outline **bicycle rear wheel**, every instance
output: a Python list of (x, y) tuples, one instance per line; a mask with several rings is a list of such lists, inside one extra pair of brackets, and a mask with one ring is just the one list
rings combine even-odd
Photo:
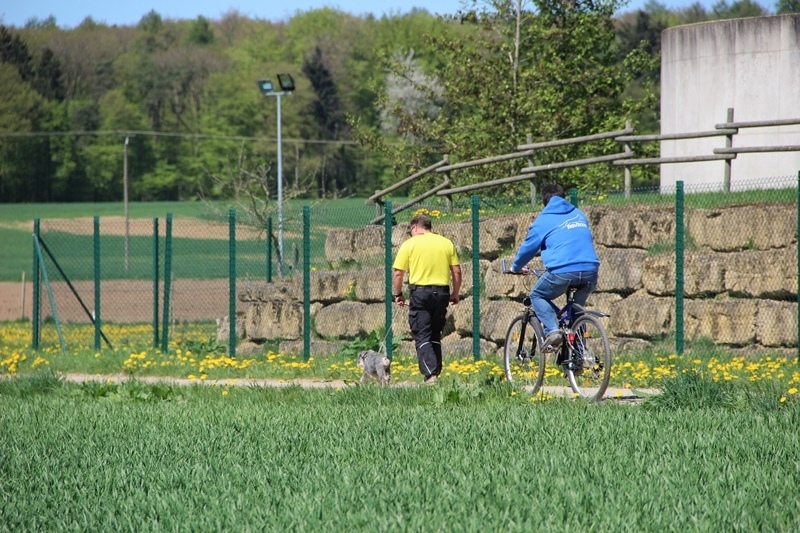
[(574, 339), (566, 339), (571, 358), (564, 364), (565, 372), (571, 388), (575, 393), (590, 401), (601, 400), (608, 386), (611, 370), (612, 358), (608, 338), (603, 326), (596, 317), (589, 315), (583, 315), (573, 322), (572, 330), (575, 334)]
[(512, 320), (506, 335), (504, 349), (504, 365), (506, 377), (509, 382), (520, 386), (524, 390), (533, 394), (537, 393), (543, 382), (545, 370), (545, 362), (546, 358), (538, 344), (542, 334), (537, 334), (537, 328), (526, 320), (526, 315), (520, 315)]

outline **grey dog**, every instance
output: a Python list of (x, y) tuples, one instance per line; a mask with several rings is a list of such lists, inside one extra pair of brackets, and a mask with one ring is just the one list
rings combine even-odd
[(391, 362), (386, 355), (370, 350), (366, 350), (359, 353), (357, 364), (359, 368), (363, 369), (363, 374), (361, 378), (361, 383), (365, 382), (371, 377), (376, 379), (379, 384), (388, 385), (390, 381), (391, 366)]

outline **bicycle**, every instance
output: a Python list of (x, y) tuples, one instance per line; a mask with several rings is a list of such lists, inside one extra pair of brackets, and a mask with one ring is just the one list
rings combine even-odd
[[(544, 381), (547, 356), (551, 353), (556, 355), (555, 364), (561, 366), (573, 392), (589, 401), (596, 401), (602, 398), (608, 386), (611, 371), (612, 359), (607, 333), (599, 318), (611, 316), (603, 312), (587, 309), (574, 302), (575, 287), (570, 287), (566, 293), (567, 301), (561, 310), (553, 301), (547, 301), (555, 309), (562, 336), (561, 345), (554, 351), (543, 345), (545, 338), (543, 328), (532, 307), (529, 294), (523, 300), (523, 313), (512, 319), (506, 335), (504, 349), (504, 363), (506, 378), (510, 383), (521, 381), (524, 388), (534, 394), (538, 392)], [(524, 275), (529, 273), (513, 273), (506, 270), (506, 260), (502, 260), (502, 270), (503, 274)], [(539, 277), (547, 271), (533, 269), (528, 272)]]

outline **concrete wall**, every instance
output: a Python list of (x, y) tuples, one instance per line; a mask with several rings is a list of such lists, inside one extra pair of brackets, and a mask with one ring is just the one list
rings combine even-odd
[[(734, 108), (734, 121), (741, 122), (800, 118), (800, 14), (709, 22), (671, 28), (662, 32), (661, 95), (661, 134), (682, 133), (713, 130), (715, 124), (726, 122), (728, 108)], [(760, 179), (787, 176), (787, 185), (795, 184), (800, 165), (800, 152), (741, 154), (731, 163), (731, 189), (751, 188), (753, 182)], [(661, 188), (673, 188), (677, 180), (684, 180), (687, 190), (707, 190), (723, 183), (724, 161), (661, 165)], [(734, 146), (800, 145), (800, 125), (741, 129), (734, 137)], [(712, 138), (661, 142), (661, 157), (671, 157), (713, 154), (713, 148), (725, 147), (725, 136)]]

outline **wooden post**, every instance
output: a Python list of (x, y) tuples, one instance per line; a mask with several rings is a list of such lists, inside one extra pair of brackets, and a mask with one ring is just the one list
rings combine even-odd
[[(730, 192), (731, 180), (731, 167), (732, 159), (728, 159), (724, 161), (723, 190), (726, 192)], [(734, 119), (734, 108), (727, 108), (727, 123), (732, 123)], [(726, 134), (726, 140), (725, 147), (728, 148), (732, 147), (733, 134)]]
[[(630, 198), (631, 194), (631, 170), (629, 165), (624, 165), (624, 189), (625, 199)], [(631, 158), (633, 154), (629, 143), (625, 142), (623, 146), (624, 146), (624, 152), (626, 155), (626, 159)], [(631, 120), (626, 120), (625, 129), (632, 129), (632, 124)]]
[(22, 280), (21, 303), (21, 316), (20, 318), (24, 320), (25, 316), (25, 294), (26, 290), (25, 283), (25, 272), (23, 269), (22, 274)]
[[(536, 207), (536, 199), (537, 189), (535, 181), (535, 173), (531, 173), (531, 178), (529, 182), (530, 192), (530, 197), (531, 207), (534, 208)], [(529, 168), (535, 166), (533, 154), (531, 154), (527, 159)], [(526, 144), (532, 144), (533, 137), (531, 133), (526, 133)]]

